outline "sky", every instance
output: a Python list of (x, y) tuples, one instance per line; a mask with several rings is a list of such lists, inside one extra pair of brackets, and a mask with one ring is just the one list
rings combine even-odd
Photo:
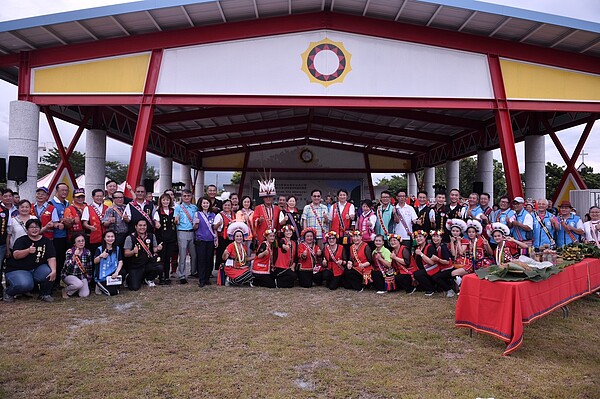
[[(123, 0), (3, 0), (0, 9), (0, 21), (4, 21), (25, 18), (34, 16), (128, 2)], [(485, 2), (510, 6), (596, 22), (600, 22), (600, 0), (490, 0)], [(17, 98), (17, 87), (0, 80), (0, 142), (7, 142), (8, 135), (9, 103)], [(600, 123), (596, 122), (583, 150), (590, 155), (585, 156), (585, 164), (594, 168), (595, 172), (600, 172), (600, 158), (596, 149), (600, 148)], [(108, 139), (107, 148), (108, 160), (126, 163), (129, 161), (130, 147), (119, 143), (112, 139)], [(580, 126), (559, 132), (558, 135), (567, 151), (571, 156), (584, 126)], [(549, 136), (546, 136), (545, 143), (546, 160), (561, 165), (565, 165)], [(76, 131), (76, 127), (67, 123), (57, 120), (57, 125), (65, 146), (67, 146)], [(54, 142), (45, 117), (40, 117), (40, 143)], [(524, 171), (524, 146), (522, 142), (515, 146), (521, 171)], [(148, 163), (158, 168), (160, 159), (156, 156), (148, 153), (147, 158)], [(77, 151), (85, 152), (85, 134), (76, 147)], [(215, 173), (206, 173), (206, 184), (215, 182), (216, 178)], [(173, 171), (174, 180), (179, 179), (179, 165), (175, 163)], [(227, 182), (231, 173), (219, 175), (219, 183)], [(7, 157), (7, 146), (1, 146), (0, 151), (0, 157)], [(372, 174), (375, 182), (390, 174)], [(494, 150), (494, 159), (502, 159), (499, 150)], [(581, 158), (578, 158), (577, 165), (581, 164)]]

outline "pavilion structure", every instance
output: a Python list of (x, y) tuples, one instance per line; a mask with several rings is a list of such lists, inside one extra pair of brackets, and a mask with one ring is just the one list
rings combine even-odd
[[(62, 157), (53, 185), (62, 180), (74, 181), (69, 163), (70, 154), (86, 129), (86, 187), (103, 186), (107, 136), (132, 145), (127, 182), (134, 185), (141, 181), (147, 151), (161, 156), (160, 174), (166, 185), (172, 180), (173, 161), (183, 164), (181, 181), (203, 187), (203, 171), (242, 171), (241, 190), (247, 195), (251, 188), (249, 173), (269, 168), (274, 175), (301, 178), (365, 178), (367, 190), (373, 194), (370, 172), (409, 173), (409, 193), (416, 193), (418, 185), (432, 193), (436, 166), (446, 164), (447, 188), (458, 187), (460, 158), (478, 155), (478, 177), (485, 191), (493, 193), (493, 149), (500, 148), (510, 196), (545, 197), (544, 135), (551, 136), (567, 166), (562, 186), (564, 190), (586, 187), (574, 165), (600, 113), (600, 24), (467, 0), (171, 0), (162, 2), (142, 1), (0, 23), (0, 78), (18, 85), (18, 100), (10, 104), (9, 155), (29, 156), (29, 179), (21, 188), (24, 197), (34, 198), (39, 111), (44, 113)], [(582, 132), (575, 153), (567, 154), (558, 137), (560, 130), (582, 125)], [(68, 121), (79, 127), (72, 142), (64, 143), (54, 120)], [(525, 141), (525, 194), (522, 186), (514, 143)], [(424, 170), (424, 181), (416, 182), (416, 171)]]

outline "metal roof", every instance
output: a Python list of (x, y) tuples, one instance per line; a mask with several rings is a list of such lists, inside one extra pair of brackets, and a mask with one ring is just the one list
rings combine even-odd
[(134, 2), (60, 13), (4, 22), (0, 22), (0, 53), (9, 54), (30, 50), (177, 29), (286, 15), (323, 11), (336, 12), (394, 21), (501, 39), (596, 56), (600, 56), (600, 24), (561, 16), (470, 0), (444, 0), (430, 1), (408, 0), (178, 0), (145, 0)]

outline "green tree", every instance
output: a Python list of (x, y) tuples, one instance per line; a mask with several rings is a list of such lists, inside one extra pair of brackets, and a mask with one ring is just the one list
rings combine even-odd
[(389, 191), (394, 195), (399, 191), (407, 189), (407, 182), (405, 174), (401, 175), (403, 176), (397, 175), (392, 175), (391, 178), (383, 178), (376, 183), (379, 185), (383, 185), (387, 186)]
[(114, 180), (119, 184), (126, 180), (128, 170), (128, 166), (118, 161), (107, 161), (105, 165), (105, 169), (106, 177), (110, 180)]
[(585, 167), (581, 169), (580, 173), (584, 181), (588, 188), (589, 189), (596, 189), (600, 188), (600, 173), (593, 173), (593, 168), (591, 167)]
[(231, 184), (240, 184), (241, 182), (241, 172), (237, 171), (235, 172), (234, 172), (231, 178)]
[(156, 170), (154, 166), (149, 166), (147, 162), (145, 165), (145, 178), (148, 179), (152, 179), (156, 182), (159, 178), (159, 174), (157, 170)]
[(507, 194), (507, 189), (506, 180), (503, 168), (503, 164), (494, 158), (493, 162), (494, 166), (493, 172), (494, 186), (494, 200), (502, 196)]
[(546, 198), (552, 198), (557, 189), (565, 169), (564, 167), (547, 161), (545, 171), (546, 169)]
[[(38, 166), (38, 179), (43, 177), (56, 170), (61, 160), (60, 154), (57, 148), (52, 148), (42, 159)], [(70, 157), (69, 162), (76, 178), (77, 178), (85, 173), (85, 155), (75, 150)]]

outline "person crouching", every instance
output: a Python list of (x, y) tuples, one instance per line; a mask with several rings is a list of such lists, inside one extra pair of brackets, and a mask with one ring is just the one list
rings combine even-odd
[(162, 250), (162, 244), (157, 244), (156, 237), (152, 234), (147, 234), (147, 221), (142, 219), (135, 224), (135, 232), (128, 236), (125, 241), (124, 255), (128, 259), (128, 286), (130, 290), (136, 291), (140, 289), (143, 281), (150, 287), (155, 287), (154, 280), (159, 276), (162, 271), (162, 266), (157, 262), (156, 253)]

